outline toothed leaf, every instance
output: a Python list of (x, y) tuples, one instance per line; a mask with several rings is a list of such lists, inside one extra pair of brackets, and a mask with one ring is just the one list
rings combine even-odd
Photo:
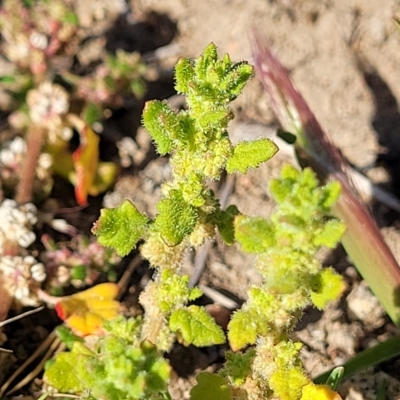
[(203, 307), (193, 305), (188, 307), (177, 310), (172, 313), (169, 323), (170, 329), (174, 332), (178, 332), (186, 345), (192, 344), (196, 346), (201, 347), (225, 343), (225, 336), (221, 327), (217, 325), (215, 321), (207, 312)]
[(149, 220), (146, 216), (139, 212), (135, 206), (129, 200), (125, 200), (119, 207), (111, 209), (102, 209), (101, 212), (100, 217), (92, 229), (92, 233), (98, 236), (98, 242), (104, 246), (113, 247), (119, 255), (124, 256), (128, 254), (142, 237), (146, 231)]
[(279, 148), (269, 139), (258, 139), (260, 140), (241, 142), (234, 147), (233, 154), (228, 160), (226, 168), (228, 173), (240, 172), (245, 173), (249, 169), (258, 167), (262, 163), (268, 160), (275, 155)]

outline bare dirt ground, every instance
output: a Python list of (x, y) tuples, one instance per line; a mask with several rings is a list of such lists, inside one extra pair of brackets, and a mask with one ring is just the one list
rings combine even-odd
[[(75, 0), (78, 16), (89, 26), (94, 22), (93, 35), (108, 30), (106, 35), (110, 48), (137, 50), (157, 64), (161, 78), (158, 85), (152, 85), (146, 98), (166, 98), (172, 96), (172, 69), (179, 57), (188, 56), (197, 57), (210, 42), (214, 42), (221, 53), (228, 53), (234, 61), (251, 60), (251, 49), (248, 35), (251, 27), (258, 27), (269, 40), (280, 60), (288, 69), (296, 85), (333, 141), (352, 165), (364, 173), (375, 183), (400, 196), (400, 117), (398, 105), (400, 101), (400, 38), (391, 19), (400, 15), (400, 1), (358, 0), (208, 0), (201, 1), (179, 0), (132, 0), (127, 9), (121, 1), (107, 0)], [(295, 334), (304, 343), (303, 356), (306, 368), (313, 377), (328, 368), (342, 363), (362, 350), (398, 333), (340, 247), (331, 254), (325, 254), (324, 262), (333, 266), (345, 276), (348, 286), (343, 298), (323, 313), (309, 310)], [(153, 215), (161, 184), (169, 175), (167, 160), (155, 158), (146, 134), (139, 128), (139, 112), (136, 108), (131, 114), (122, 114), (106, 127), (104, 135), (114, 142), (125, 136), (132, 136), (146, 155), (130, 172), (121, 174), (113, 192), (106, 195), (104, 204), (111, 207), (126, 197), (132, 198), (139, 209)], [(205, 270), (200, 279), (201, 284), (239, 303), (245, 299), (247, 286), (259, 278), (251, 269), (252, 259), (241, 254), (235, 247), (228, 249), (216, 241), (205, 250)], [(295, 162), (289, 150), (282, 146), (281, 153), (259, 169), (237, 177), (228, 191), (228, 203), (237, 204), (242, 213), (267, 216), (273, 208), (267, 189), (268, 178), (277, 176), (283, 162)], [(236, 120), (232, 123), (230, 133), (234, 140), (270, 135), (277, 125), (259, 81), (254, 79), (234, 104)], [(177, 346), (170, 356), (175, 371), (171, 386), (173, 399), (187, 399), (196, 373), (203, 369), (216, 369), (225, 349), (199, 350)], [(383, 380), (387, 381), (387, 399), (400, 399), (399, 360), (394, 360), (376, 369), (356, 376), (342, 385), (340, 392), (345, 400), (375, 399), (377, 388)], [(394, 252), (400, 257), (399, 214), (371, 199), (371, 210)], [(98, 216), (98, 209), (82, 216), (87, 230)], [(196, 257), (190, 255), (184, 270), (192, 275)], [(124, 10), (128, 13), (118, 19), (117, 13)], [(139, 25), (145, 20), (149, 23), (144, 28)]]

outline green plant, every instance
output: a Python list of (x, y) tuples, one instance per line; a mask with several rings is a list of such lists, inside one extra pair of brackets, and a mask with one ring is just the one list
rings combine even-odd
[[(327, 217), (340, 192), (340, 184), (332, 183), (321, 188), (311, 170), (301, 173), (290, 167), (283, 168), (281, 179), (271, 181), (270, 188), (279, 206), (270, 221), (242, 215), (233, 204), (224, 211), (208, 185), (208, 180), (219, 179), (223, 171), (243, 173), (272, 157), (278, 149), (270, 140), (264, 139), (232, 145), (227, 134), (227, 123), (234, 117), (228, 103), (238, 96), (252, 75), (252, 67), (245, 63), (232, 63), (227, 55), (218, 60), (216, 47), (211, 43), (198, 60), (181, 59), (176, 67), (176, 89), (187, 96), (188, 110), (177, 113), (164, 102), (154, 101), (147, 103), (143, 116), (143, 122), (153, 139), (160, 154), (171, 153), (172, 179), (163, 186), (163, 196), (157, 207), (158, 212), (154, 219), (146, 217), (128, 200), (115, 209), (104, 209), (93, 230), (102, 245), (114, 247), (120, 255), (127, 255), (139, 241), (143, 241), (139, 249), (155, 271), (154, 278), (146, 287), (140, 298), (145, 311), (143, 319), (116, 322), (116, 327), (131, 324), (133, 331), (118, 328), (90, 346), (73, 340), (71, 353), (60, 353), (45, 372), (45, 380), (57, 389), (77, 393), (90, 398), (160, 399), (166, 396), (167, 368), (161, 357), (157, 368), (162, 384), (157, 392), (149, 390), (153, 387), (144, 379), (136, 386), (137, 376), (150, 376), (152, 362), (133, 363), (130, 354), (139, 354), (144, 361), (148, 350), (151, 360), (157, 352), (169, 351), (175, 338), (187, 345), (205, 346), (222, 343), (226, 340), (224, 333), (204, 308), (189, 303), (201, 296), (201, 291), (188, 285), (189, 277), (180, 275), (180, 266), (185, 250), (199, 246), (207, 239), (212, 239), (217, 231), (228, 245), (238, 240), (244, 250), (257, 254), (256, 267), (264, 278), (262, 284), (249, 288), (249, 298), (242, 308), (234, 314), (228, 328), (228, 340), (234, 352), (228, 352), (226, 365), (217, 375), (201, 374), (191, 394), (193, 400), (214, 399), (331, 399), (340, 397), (326, 386), (315, 386), (304, 373), (298, 353), (302, 345), (291, 341), (290, 334), (305, 307), (312, 303), (320, 309), (340, 294), (343, 286), (342, 279), (329, 268), (323, 269), (315, 257), (321, 246), (334, 247), (345, 227), (339, 221)], [(70, 380), (64, 385), (66, 372)]]

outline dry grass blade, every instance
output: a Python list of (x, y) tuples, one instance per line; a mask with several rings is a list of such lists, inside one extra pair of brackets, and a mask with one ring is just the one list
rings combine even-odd
[(56, 336), (55, 330), (43, 341), (43, 342), (39, 347), (8, 379), (0, 388), (0, 399), (4, 395), (9, 387), (16, 378), (33, 362), (39, 357), (48, 349), (44, 356), (42, 360), (35, 369), (24, 378), (17, 386), (13, 388), (11, 392), (15, 392), (19, 388), (26, 384), (40, 373), (43, 368), (44, 364), (52, 355), (55, 351), (60, 345), (60, 340)]

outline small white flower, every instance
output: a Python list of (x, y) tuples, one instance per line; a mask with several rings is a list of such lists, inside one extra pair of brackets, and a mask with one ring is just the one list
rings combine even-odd
[(31, 33), (31, 35), (29, 37), (29, 41), (31, 45), (35, 48), (40, 50), (44, 50), (47, 48), (48, 44), (48, 40), (46, 36), (42, 33), (35, 31)]
[(17, 288), (16, 286), (14, 293), (13, 291), (13, 296), (18, 300), (23, 303), (24, 303), (24, 300), (29, 297), (29, 288), (26, 286), (18, 286)]
[(31, 53), (30, 45), (26, 37), (22, 34), (17, 34), (14, 40), (10, 43), (5, 43), (4, 50), (5, 54), (10, 60), (14, 62), (20, 63), (25, 66), (28, 62), (30, 53)]
[(21, 137), (17, 136), (11, 141), (9, 146), (10, 150), (14, 153), (20, 154), (24, 154), (26, 152), (26, 148), (27, 148), (25, 140)]
[(58, 267), (57, 272), (57, 279), (60, 284), (67, 283), (71, 276), (70, 274), (70, 270), (65, 266), (62, 265)]
[(26, 152), (26, 143), (23, 138), (19, 137), (15, 137), (12, 141), (4, 143), (3, 147), (0, 152), (0, 168), (7, 169), (17, 174), (21, 163), (25, 156)]
[[(37, 219), (36, 214), (36, 207), (30, 203), (18, 207), (15, 201), (8, 199), (4, 199), (0, 206), (0, 243), (3, 244), (6, 242), (12, 242), (16, 243), (20, 246), (25, 248), (31, 245), (34, 241), (36, 237), (32, 229), (32, 225), (36, 223)], [(0, 248), (0, 256), (3, 252), (2, 246)]]
[(38, 164), (40, 167), (41, 168), (47, 170), (52, 166), (53, 162), (52, 156), (48, 153), (42, 153), (39, 157)]
[(34, 291), (40, 286), (38, 284), (46, 279), (46, 274), (44, 265), (31, 256), (22, 257), (18, 256), (4, 256), (0, 258), (0, 273), (2, 277), (3, 286), (8, 292), (12, 296), (19, 301), (22, 305), (33, 306), (37, 305), (37, 299)]
[(50, 221), (50, 226), (56, 230), (60, 232), (65, 233), (71, 236), (75, 236), (78, 232), (76, 228), (69, 224), (68, 224), (66, 220), (62, 219), (52, 219), (51, 223)]
[(10, 167), (14, 165), (15, 163), (15, 157), (13, 152), (9, 149), (5, 148), (0, 151), (0, 163), (4, 165), (5, 166)]
[(62, 127), (62, 128), (59, 135), (61, 139), (65, 141), (69, 141), (72, 138), (73, 134), (73, 130), (69, 127)]
[(4, 256), (1, 261), (0, 264), (0, 270), (4, 273), (8, 275), (12, 274), (14, 272), (15, 268), (15, 261), (13, 257), (8, 256)]
[(33, 265), (32, 264), (31, 270), (30, 268), (32, 278), (36, 281), (39, 282), (43, 282), (46, 278), (46, 274), (44, 265), (41, 263), (37, 263)]
[(29, 113), (31, 120), (36, 124), (48, 128), (50, 127), (54, 129), (57, 128), (62, 131), (61, 119), (60, 117), (68, 112), (69, 106), (69, 97), (67, 91), (62, 86), (48, 82), (44, 82), (36, 89), (30, 90), (27, 95), (27, 103), (29, 107)]
[(15, 201), (11, 199), (4, 199), (1, 206), (5, 208), (7, 208), (12, 209), (10, 208), (15, 208), (17, 205), (16, 201)]

